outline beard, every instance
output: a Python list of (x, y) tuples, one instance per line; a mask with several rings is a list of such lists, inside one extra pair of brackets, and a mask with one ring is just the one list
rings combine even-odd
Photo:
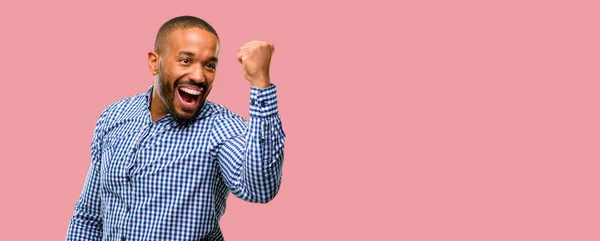
[(199, 84), (188, 81), (183, 81), (179, 78), (175, 80), (173, 85), (170, 85), (168, 80), (169, 76), (163, 75), (163, 71), (161, 70), (161, 66), (159, 66), (159, 74), (158, 72), (159, 86), (157, 93), (164, 104), (169, 114), (179, 121), (188, 122), (197, 118), (200, 112), (203, 107), (205, 102), (203, 97), (200, 98), (200, 102), (198, 108), (193, 115), (189, 116), (184, 115), (178, 112), (174, 106), (175, 98), (177, 98), (175, 91), (179, 91), (177, 89), (178, 85), (187, 84), (205, 88), (202, 94), (204, 97), (207, 89), (203, 82)]

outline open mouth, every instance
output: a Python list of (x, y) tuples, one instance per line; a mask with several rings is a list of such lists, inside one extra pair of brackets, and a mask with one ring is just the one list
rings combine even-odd
[(202, 95), (204, 88), (195, 86), (183, 86), (178, 88), (178, 95), (182, 104), (183, 108), (187, 110), (195, 110), (198, 106), (200, 102), (200, 96)]

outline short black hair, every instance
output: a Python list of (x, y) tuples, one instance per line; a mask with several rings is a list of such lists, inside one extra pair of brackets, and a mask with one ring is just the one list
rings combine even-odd
[(169, 33), (177, 29), (183, 29), (194, 28), (194, 27), (202, 29), (212, 33), (216, 36), (218, 41), (218, 35), (215, 29), (208, 23), (204, 20), (194, 16), (189, 16), (185, 15), (173, 18), (164, 23), (160, 28), (156, 36), (154, 49), (158, 53), (161, 51), (164, 44)]

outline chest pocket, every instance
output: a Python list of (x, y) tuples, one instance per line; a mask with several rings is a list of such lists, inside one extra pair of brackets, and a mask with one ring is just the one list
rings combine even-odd
[(135, 134), (137, 132), (132, 132), (127, 134), (119, 136), (108, 136), (104, 140), (102, 147), (101, 170), (102, 175), (106, 175), (116, 171), (114, 169), (127, 164), (127, 160), (130, 150), (133, 145)]

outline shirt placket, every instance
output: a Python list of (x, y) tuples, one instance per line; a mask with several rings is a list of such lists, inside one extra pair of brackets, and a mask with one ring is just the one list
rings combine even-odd
[(128, 228), (132, 226), (131, 221), (133, 220), (132, 215), (134, 204), (133, 200), (136, 199), (132, 196), (136, 195), (133, 179), (132, 170), (136, 167), (136, 163), (140, 152), (146, 139), (150, 132), (152, 127), (152, 123), (150, 122), (147, 124), (142, 126), (138, 132), (136, 133), (131, 145), (128, 149), (129, 153), (127, 160), (125, 175), (125, 185), (123, 186), (124, 190), (122, 198), (122, 202), (124, 209), (124, 220), (121, 234), (119, 234), (119, 240), (129, 240), (126, 238), (130, 235)]

